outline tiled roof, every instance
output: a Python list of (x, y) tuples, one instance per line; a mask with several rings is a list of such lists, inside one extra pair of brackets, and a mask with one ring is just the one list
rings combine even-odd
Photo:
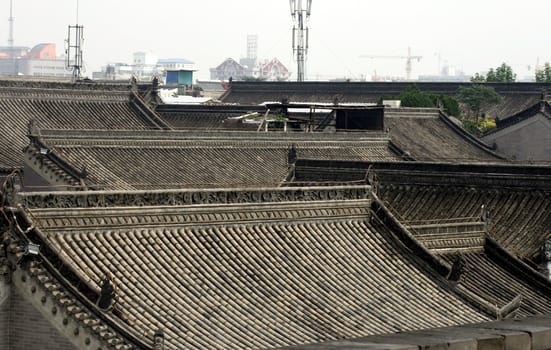
[(465, 171), (456, 172), (449, 169), (440, 168), (440, 176), (436, 174), (428, 168), (424, 171), (415, 170), (375, 171), (381, 184), (380, 197), (405, 221), (417, 221), (466, 217), (480, 217), (483, 204), (488, 211), (490, 218), (490, 234), (512, 253), (523, 258), (533, 258), (537, 256), (544, 240), (551, 231), (551, 200), (550, 193), (551, 184), (549, 167), (473, 167), (465, 166)]
[(547, 337), (551, 332), (550, 322), (551, 318), (548, 314), (520, 319), (515, 319), (500, 321), (496, 321), (434, 329), (406, 332), (398, 334), (377, 335), (347, 340), (340, 340), (322, 343), (286, 347), (280, 350), (387, 350), (391, 349), (398, 350), (447, 348), (476, 349), (483, 349), (493, 347), (500, 349), (519, 348), (530, 349), (543, 348), (547, 346)]
[[(491, 303), (498, 308), (502, 308), (519, 296), (523, 299), (515, 316), (521, 318), (523, 317), (551, 313), (551, 283), (545, 288), (538, 289), (530, 278), (523, 278), (524, 276), (516, 274), (514, 270), (506, 266), (491, 253), (475, 252), (470, 253), (465, 253), (461, 255), (464, 263), (464, 272), (457, 287), (462, 290), (466, 290), (474, 294), (478, 297)], [(449, 262), (452, 263), (455, 256), (451, 254), (443, 257)], [(543, 278), (543, 276), (537, 276)]]
[(539, 95), (537, 90), (530, 94), (503, 94), (502, 102), (489, 106), (482, 106), (481, 110), (492, 118), (497, 118), (504, 120), (529, 108), (540, 101), (541, 97), (541, 89)]
[(409, 108), (393, 109), (387, 108), (385, 112), (385, 128), (390, 128), (390, 136), (393, 143), (416, 160), (425, 161), (484, 161), (501, 162), (503, 158), (491, 151), (489, 147), (476, 139), (457, 126), (446, 116), (440, 113), (438, 109), (427, 109)]
[(36, 83), (19, 86), (10, 86), (10, 82), (1, 82), (0, 91), (0, 132), (3, 136), (0, 142), (0, 167), (17, 167), (23, 164), (21, 149), (26, 145), (29, 123), (32, 119), (33, 126), (45, 129), (138, 129), (142, 130), (166, 126), (145, 104), (136, 93), (129, 91), (121, 91), (118, 85), (116, 90), (93, 88), (87, 89), (70, 84), (46, 84)]
[(546, 191), (529, 190), (523, 191), (503, 189), (499, 190), (469, 187), (419, 186), (400, 186), (396, 188), (390, 186), (383, 189), (382, 198), (392, 206), (405, 220), (443, 219), (453, 217), (479, 215), (482, 205), (486, 206), (491, 216), (491, 234), (512, 252), (522, 257), (531, 257), (539, 252), (544, 240), (551, 231), (551, 198)]
[[(164, 330), (166, 349), (264, 349), (313, 342), (477, 322), (489, 319), (452, 290), (451, 286), (396, 239), (394, 233), (377, 219), (370, 221), (370, 199), (321, 200), (313, 198), (309, 201), (197, 205), (149, 206), (95, 207), (66, 209), (54, 206), (46, 209), (28, 207), (27, 213), (38, 233), (56, 255), (79, 276), (80, 280), (97, 290), (100, 279), (107, 273), (111, 274), (120, 291), (118, 302), (126, 321), (137, 332), (149, 337), (157, 329)], [(74, 196), (86, 197), (95, 193), (75, 192)]]
[(506, 165), (477, 163), (463, 164), (446, 163), (392, 162), (378, 163), (304, 160), (298, 159), (295, 168), (295, 182), (317, 184), (341, 182), (367, 181), (378, 188), (379, 197), (385, 201), (402, 222), (430, 223), (433, 219), (439, 221), (460, 218), (480, 218), (482, 204), (488, 210), (490, 218), (490, 234), (495, 238), (508, 250), (522, 258), (533, 258), (537, 256), (544, 241), (551, 231), (551, 166)]
[(496, 120), (497, 128), (490, 129), (485, 135), (491, 134), (516, 124), (540, 114), (550, 119), (551, 119), (551, 106), (549, 102), (543, 101), (537, 101), (536, 103), (521, 111), (504, 119)]
[[(292, 102), (326, 102), (331, 103), (336, 99), (340, 102), (376, 102), (384, 95), (398, 95), (410, 86), (415, 85), (425, 92), (449, 95), (456, 95), (458, 88), (462, 86), (471, 87), (472, 83), (416, 82), (292, 82), (232, 82), (230, 89), (220, 98), (225, 102), (251, 104), (257, 104), (267, 101), (279, 101), (284, 98)], [(541, 91), (549, 88), (547, 83), (488, 83), (484, 85), (495, 88), (496, 92), (504, 97), (502, 103), (487, 109), (491, 116), (505, 117), (518, 112), (528, 107), (537, 101), (541, 95)]]
[[(284, 133), (231, 133), (141, 132), (125, 132), (43, 131), (39, 141), (49, 150), (48, 159), (61, 161), (71, 166), (75, 173), (85, 169), (88, 175), (85, 180), (97, 188), (112, 189), (198, 188), (245, 186), (258, 187), (279, 185), (287, 179), (290, 170), (288, 162), (289, 148), (294, 145), (298, 157), (309, 159), (338, 159), (382, 161), (399, 159), (389, 148), (388, 140), (383, 134), (371, 133), (342, 134)], [(44, 157), (37, 150), (31, 152), (38, 162)], [(31, 144), (31, 149), (38, 147)]]
[(266, 110), (263, 106), (242, 106), (220, 105), (160, 105), (156, 108), (156, 112), (170, 125), (175, 129), (196, 129), (219, 130), (250, 130), (257, 131), (258, 125), (254, 124), (243, 124), (241, 120), (231, 119), (237, 117), (242, 116), (256, 112), (257, 113), (264, 114)]

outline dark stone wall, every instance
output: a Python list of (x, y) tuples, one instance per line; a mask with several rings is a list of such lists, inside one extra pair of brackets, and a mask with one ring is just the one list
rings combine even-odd
[(9, 329), (10, 299), (9, 295), (10, 289), (10, 285), (5, 285), (3, 281), (0, 280), (0, 349), (8, 349), (9, 343)]
[(489, 144), (495, 143), (497, 152), (518, 161), (540, 161), (551, 162), (551, 121), (540, 115), (528, 119), (493, 133), (489, 134), (482, 139)]
[(52, 191), (59, 190), (59, 188), (56, 188), (49, 183), (39, 174), (36, 171), (26, 164), (25, 163), (23, 173), (24, 173), (23, 182), (23, 186), (22, 190), (35, 192), (36, 191)]
[(12, 286), (9, 306), (10, 310), (9, 315), (8, 339), (9, 343), (7, 347), (0, 346), (0, 349), (13, 350), (26, 350), (30, 349), (53, 350), (76, 350), (76, 347), (66, 339), (64, 335), (60, 334), (37, 310), (18, 293), (16, 289)]

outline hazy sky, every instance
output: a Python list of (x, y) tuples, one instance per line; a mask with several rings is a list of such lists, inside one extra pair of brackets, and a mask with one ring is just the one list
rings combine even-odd
[[(358, 78), (362, 75), (371, 76), (375, 70), (379, 75), (405, 76), (405, 59), (359, 59), (360, 54), (387, 55), (406, 55), (409, 46), (413, 54), (423, 56), (422, 61), (413, 63), (413, 76), (437, 73), (439, 65), (448, 64), (471, 74), (508, 62), (520, 78), (533, 74), (533, 69), (539, 57), (540, 64), (551, 60), (551, 48), (547, 22), (551, 13), (551, 0), (506, 1), (502, 0), (337, 0), (313, 0), (310, 22), (310, 47), (307, 65), (307, 78), (312, 80), (342, 77)], [(162, 58), (181, 57), (194, 61), (199, 69), (196, 78), (209, 79), (209, 68), (217, 65), (229, 56), (238, 59), (246, 55), (246, 34), (257, 34), (259, 41), (259, 58), (277, 57), (295, 73), (297, 69), (292, 57), (291, 40), (292, 21), (287, 0), (158, 0), (154, 1), (130, 0), (78, 0), (78, 22), (84, 26), (85, 44), (84, 58), (89, 74), (109, 62), (131, 62), (134, 51), (149, 51)], [(13, 0), (15, 21), (14, 36), (15, 45), (32, 46), (38, 43), (53, 42), (58, 45), (58, 54), (62, 54), (68, 25), (76, 23), (77, 0)], [(9, 0), (1, 0), (0, 15), (4, 23), (0, 27), (0, 45), (7, 45), (8, 35)]]

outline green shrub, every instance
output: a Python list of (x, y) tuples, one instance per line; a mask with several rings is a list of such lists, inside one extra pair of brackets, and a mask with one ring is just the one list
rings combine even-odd
[(452, 116), (459, 117), (460, 115), (460, 110), (458, 101), (454, 97), (446, 95), (426, 93), (422, 91), (415, 85), (411, 85), (403, 91), (398, 96), (392, 95), (382, 95), (378, 101), (381, 105), (383, 100), (401, 100), (401, 107), (417, 107), (421, 108), (425, 107), (430, 108), (435, 108), (441, 105), (445, 113)]

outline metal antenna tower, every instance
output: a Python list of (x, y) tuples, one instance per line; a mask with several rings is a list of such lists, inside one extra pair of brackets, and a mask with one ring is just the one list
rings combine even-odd
[(17, 70), (15, 53), (14, 46), (14, 36), (13, 38), (14, 26), (13, 7), (13, 0), (10, 0), (10, 15), (8, 21), (9, 19), (9, 36), (8, 41), (9, 53), (9, 57), (11, 61), (14, 76), (15, 75), (17, 75)]
[(9, 32), (8, 45), (10, 49), (10, 55), (13, 55), (14, 43), (13, 33), (14, 27), (13, 7), (13, 0), (10, 0), (10, 15), (8, 21), (9, 19)]
[(68, 36), (66, 40), (66, 67), (68, 70), (72, 70), (72, 77), (74, 81), (80, 79), (83, 66), (82, 44), (84, 40), (83, 33), (83, 26), (78, 24), (79, 1), (77, 0), (76, 19), (76, 25), (73, 26), (69, 25), (68, 28)]
[(82, 43), (84, 41), (83, 32), (83, 26), (78, 24), (73, 26), (69, 25), (68, 28), (68, 36), (66, 42), (67, 47), (66, 50), (66, 68), (73, 71), (72, 76), (74, 80), (80, 79), (83, 66)]
[[(293, 50), (297, 63), (297, 81), (304, 81), (305, 75), (305, 64), (308, 47), (308, 42), (309, 40), (307, 23), (311, 13), (312, 0), (289, 0), (291, 13), (294, 22), (293, 31)], [(307, 6), (304, 9), (303, 3)]]

